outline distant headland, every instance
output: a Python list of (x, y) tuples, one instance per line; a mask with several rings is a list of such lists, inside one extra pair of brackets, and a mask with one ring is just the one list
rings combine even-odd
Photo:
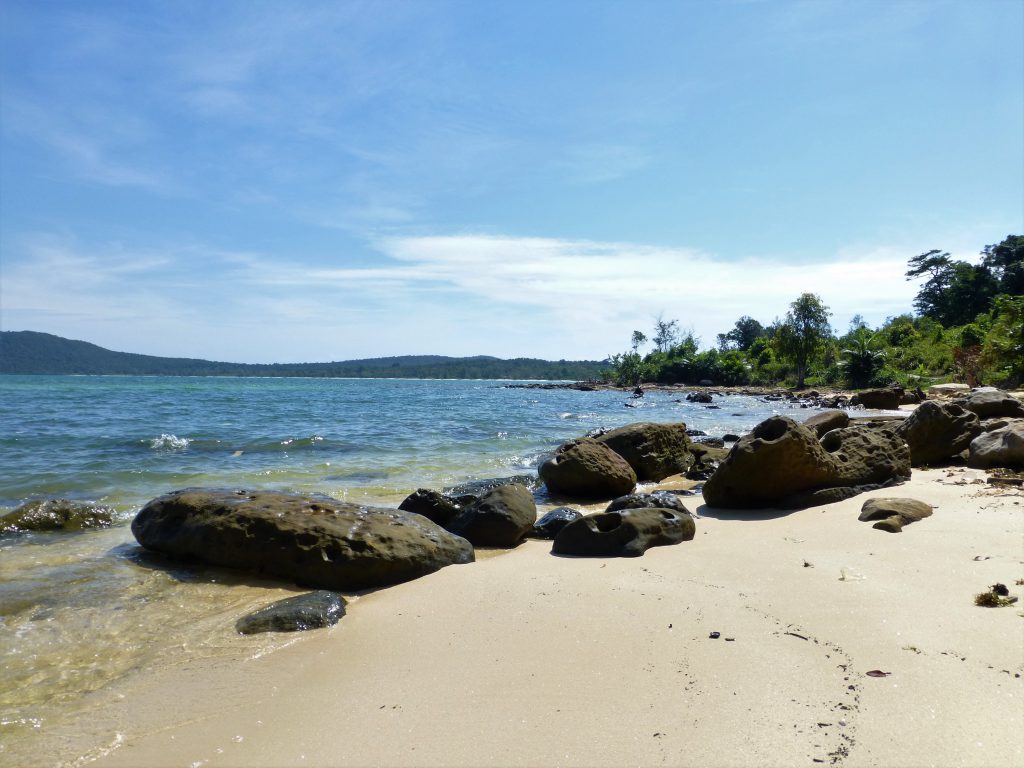
[(551, 361), (528, 358), (502, 359), (489, 356), (455, 357), (428, 355), (387, 357), (317, 363), (283, 363), (261, 364), (220, 362), (189, 358), (172, 358), (113, 351), (88, 342), (32, 331), (0, 331), (0, 374), (102, 375), (220, 376), (359, 378), (489, 379), (582, 380), (596, 378), (609, 364), (597, 361)]

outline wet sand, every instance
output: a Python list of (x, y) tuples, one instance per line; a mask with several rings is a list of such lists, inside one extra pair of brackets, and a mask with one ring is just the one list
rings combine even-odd
[[(65, 742), (104, 744), (71, 764), (106, 766), (320, 766), (349, 765), (566, 766), (671, 765), (1015, 766), (1024, 763), (1024, 606), (980, 609), (972, 597), (997, 581), (1024, 595), (1024, 495), (985, 484), (983, 471), (954, 469), (915, 471), (911, 483), (829, 505), (793, 512), (736, 513), (707, 509), (696, 496), (687, 503), (700, 514), (695, 540), (630, 559), (554, 557), (547, 542), (529, 541), (516, 549), (357, 599), (341, 623), (270, 654), (251, 659), (240, 636), (237, 655), (168, 666), (124, 689), (121, 701), (63, 729)], [(856, 519), (864, 499), (879, 496), (909, 496), (937, 505), (933, 516), (890, 535)]]

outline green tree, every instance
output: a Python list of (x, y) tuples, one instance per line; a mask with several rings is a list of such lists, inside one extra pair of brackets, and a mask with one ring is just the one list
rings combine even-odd
[(999, 280), (985, 263), (973, 265), (966, 262), (952, 259), (948, 253), (932, 250), (909, 259), (906, 279), (913, 279), (928, 275), (927, 279), (914, 300), (914, 305), (920, 314), (933, 318), (947, 327), (961, 325), (972, 321), (978, 314), (988, 311), (999, 288)]
[(982, 264), (990, 270), (992, 274), (998, 281), (998, 293), (1013, 295), (1024, 295), (1024, 236), (1018, 235), (1008, 235), (1000, 244), (986, 246), (982, 251)]
[(885, 352), (879, 349), (879, 337), (864, 326), (860, 326), (844, 339), (845, 346), (840, 351), (841, 360), (839, 365), (843, 368), (847, 382), (851, 387), (858, 388), (867, 386), (872, 383), (875, 376), (885, 363)]
[(653, 341), (657, 350), (666, 353), (673, 347), (678, 338), (678, 320), (665, 321), (660, 314), (655, 321)]
[(783, 359), (792, 363), (796, 370), (797, 380), (796, 388), (803, 388), (809, 367), (816, 359), (832, 336), (829, 320), (831, 314), (818, 295), (806, 292), (790, 305), (790, 309), (776, 331), (775, 338), (776, 348)]
[(721, 350), (749, 350), (755, 341), (765, 333), (765, 328), (760, 322), (748, 316), (743, 316), (735, 322), (733, 329), (726, 333), (717, 335), (718, 345)]

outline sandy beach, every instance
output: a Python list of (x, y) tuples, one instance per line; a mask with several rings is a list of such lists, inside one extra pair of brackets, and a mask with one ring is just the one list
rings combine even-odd
[[(1019, 489), (993, 488), (978, 469), (915, 470), (911, 483), (837, 503), (793, 512), (741, 513), (709, 510), (697, 496), (688, 500), (700, 516), (694, 541), (650, 550), (638, 559), (552, 557), (549, 542), (529, 541), (509, 553), (483, 553), (476, 564), (448, 567), (423, 579), (357, 598), (338, 626), (313, 633), (275, 653), (250, 659), (241, 637), (237, 657), (170, 666), (125, 691), (120, 704), (68, 729), (68, 739), (105, 733), (106, 748), (92, 751), (76, 763), (101, 766), (566, 765), (675, 765), (1014, 766), (1024, 762), (1024, 621), (1021, 605), (983, 609), (972, 598), (997, 581), (1024, 595), (1024, 500)], [(907, 496), (935, 504), (935, 515), (890, 535), (856, 519), (864, 499), (876, 496)]]

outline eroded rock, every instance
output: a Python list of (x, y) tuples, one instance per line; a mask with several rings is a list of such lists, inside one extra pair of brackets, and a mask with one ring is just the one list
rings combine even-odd
[(541, 539), (553, 539), (562, 528), (583, 516), (581, 512), (569, 507), (559, 507), (546, 513), (538, 519), (533, 528), (532, 536)]
[(627, 509), (656, 508), (671, 509), (683, 514), (691, 514), (677, 494), (666, 491), (655, 491), (648, 493), (631, 494), (615, 499), (609, 504), (605, 511), (612, 512)]
[(651, 547), (675, 544), (693, 539), (695, 532), (695, 521), (688, 515), (670, 509), (644, 508), (598, 513), (585, 516), (565, 526), (554, 539), (552, 550), (554, 554), (582, 556), (614, 556), (629, 557), (640, 556)]
[(969, 447), (968, 466), (982, 468), (1000, 467), (1013, 468), (1024, 467), (1024, 420), (1017, 420), (1001, 428), (981, 434), (972, 440)]
[(958, 402), (967, 410), (977, 415), (980, 419), (997, 418), (1024, 418), (1024, 403), (1004, 391), (993, 389), (986, 389), (973, 392)]
[(422, 516), (401, 510), (361, 506), (324, 496), (260, 490), (188, 489), (164, 495), (148, 503), (132, 522), (132, 531), (141, 546), (175, 556), (274, 576), (314, 587), (342, 591), (384, 586), (414, 579), (452, 564), (473, 562), (473, 546)]
[(968, 448), (972, 440), (981, 433), (982, 427), (977, 415), (954, 403), (941, 404), (935, 401), (926, 401), (920, 405), (902, 422), (894, 430), (896, 435), (904, 440), (910, 448), (912, 466), (921, 466), (949, 460)]
[(111, 508), (83, 502), (77, 502), (64, 499), (42, 499), (26, 502), (0, 518), (0, 534), (33, 531), (57, 531), (72, 532), (107, 527), (113, 523), (115, 513)]
[(607, 445), (592, 438), (581, 438), (564, 444), (557, 449), (553, 456), (540, 466), (539, 474), (551, 492), (573, 498), (589, 499), (612, 498), (626, 494), (634, 488), (637, 480), (635, 472), (626, 460)]
[(805, 426), (815, 431), (819, 438), (831, 430), (845, 427), (849, 425), (850, 421), (849, 415), (845, 412), (840, 410), (828, 410), (810, 417), (803, 422)]
[(686, 472), (695, 461), (690, 449), (690, 442), (685, 424), (634, 423), (610, 431), (596, 437), (597, 441), (606, 445), (625, 459), (634, 471), (639, 481), (658, 481), (670, 475)]
[(876, 521), (873, 528), (890, 532), (900, 532), (903, 527), (932, 515), (933, 507), (929, 504), (918, 500), (907, 498), (875, 498), (865, 501), (858, 519), (863, 522)]
[(523, 484), (499, 485), (485, 493), (475, 502), (469, 505), (452, 520), (448, 527), (451, 532), (466, 539), (475, 546), (496, 547), (513, 547), (533, 528), (537, 518), (537, 508), (532, 494)]
[(399, 509), (421, 515), (441, 526), (446, 528), (456, 516), (462, 512), (462, 506), (449, 496), (434, 490), (420, 488), (404, 499), (399, 506)]
[(828, 431), (819, 441), (813, 430), (786, 417), (776, 416), (764, 421), (734, 445), (727, 457), (705, 484), (703, 491), (705, 501), (711, 506), (745, 508), (781, 506), (790, 508), (815, 502), (814, 492), (835, 488), (851, 488), (860, 493), (861, 488), (900, 481), (910, 475), (910, 454), (905, 444), (890, 429), (854, 426)]

